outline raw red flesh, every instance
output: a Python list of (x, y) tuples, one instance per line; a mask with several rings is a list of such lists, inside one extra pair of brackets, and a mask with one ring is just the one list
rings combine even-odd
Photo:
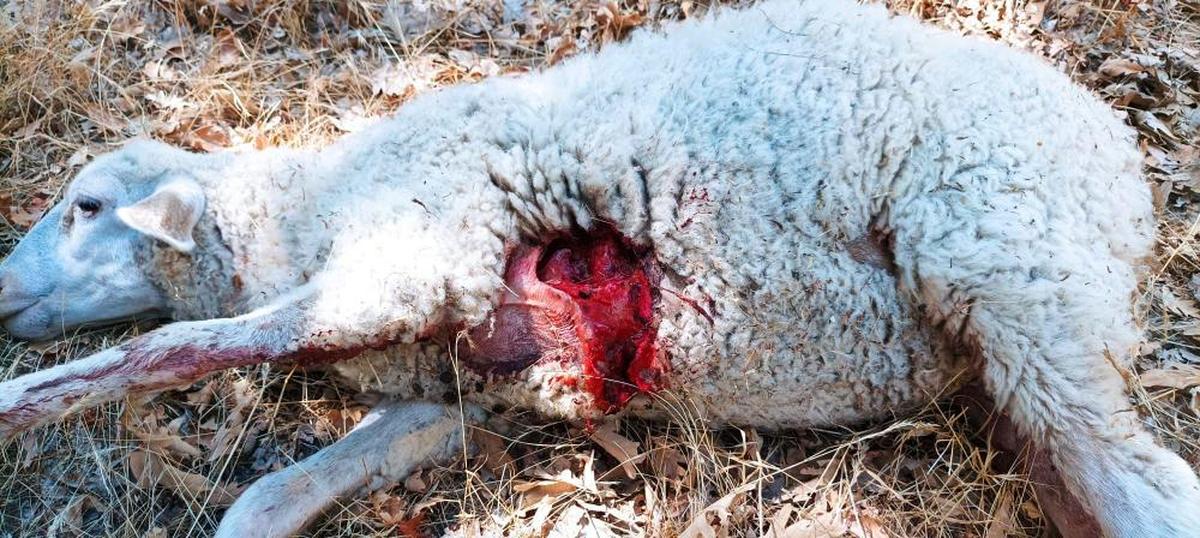
[(573, 238), (556, 241), (548, 245), (538, 269), (539, 280), (567, 295), (579, 308), (581, 319), (577, 326), (585, 387), (608, 412), (620, 407), (639, 391), (652, 392), (661, 388), (663, 368), (659, 363), (655, 346), (654, 289), (644, 263), (614, 230), (602, 230), (584, 238)]
[(582, 379), (563, 378), (558, 381), (584, 389), (604, 413), (618, 410), (637, 393), (661, 390), (665, 369), (655, 346), (657, 327), (654, 308), (657, 297), (658, 274), (651, 255), (637, 249), (611, 227), (599, 226), (586, 234), (562, 236), (544, 245), (519, 247), (511, 257), (506, 274), (506, 291), (490, 322), (471, 331), (471, 348), (463, 356), (464, 362), (475, 370), (500, 375), (516, 373), (534, 363), (544, 361), (578, 361)]

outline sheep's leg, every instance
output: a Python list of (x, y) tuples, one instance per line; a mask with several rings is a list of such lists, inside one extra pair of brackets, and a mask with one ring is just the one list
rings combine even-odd
[(268, 306), (239, 317), (171, 324), (94, 355), (0, 383), (0, 441), (18, 432), (87, 407), (121, 398), (132, 393), (149, 393), (187, 385), (214, 371), (272, 361), (288, 362), (303, 365), (325, 364), (353, 357), (370, 348), (379, 348), (407, 339), (425, 327), (404, 314), (374, 316), (372, 321), (360, 320), (352, 324), (321, 314), (319, 305), (329, 294), (323, 293), (317, 284), (302, 288)]
[(1053, 522), (1064, 538), (1093, 538), (1101, 535), (1099, 523), (1094, 516), (1067, 488), (1061, 476), (1054, 467), (1047, 452), (1039, 448), (1020, 432), (1006, 413), (996, 411), (995, 402), (984, 392), (983, 387), (973, 383), (964, 388), (955, 398), (964, 405), (990, 441), (991, 446), (1007, 452), (1013, 459), (999, 458), (995, 463), (998, 471), (1007, 472), (1016, 463), (1028, 474), (1042, 512)]
[(334, 358), (338, 350), (331, 349), (316, 353), (311, 338), (306, 338), (304, 306), (314, 291), (304, 289), (272, 306), (235, 318), (177, 323), (168, 325), (119, 345), (81, 359), (25, 375), (0, 384), (0, 439), (86, 407), (121, 398), (131, 393), (152, 392), (189, 384), (214, 371), (273, 360), (292, 358), (303, 361), (310, 352), (313, 358)]
[(302, 530), (306, 524), (337, 501), (372, 485), (374, 480), (391, 481), (400, 480), (422, 465), (446, 461), (464, 452), (463, 425), (475, 422), (483, 416), (480, 410), (468, 407), (466, 418), (460, 415), (456, 407), (428, 403), (390, 402), (378, 406), (347, 436), (297, 464), (263, 477), (243, 493), (225, 514), (216, 533), (216, 537), (277, 537), (290, 536)]
[[(1119, 366), (1127, 363), (1139, 336), (1128, 301), (1135, 290), (1135, 273), (1128, 261), (1106, 251), (1103, 245), (1077, 237), (1060, 237), (1081, 230), (1077, 222), (1058, 222), (1039, 234), (1024, 228), (1030, 220), (1008, 215), (989, 215), (985, 209), (947, 203), (930, 205), (920, 221), (896, 228), (896, 256), (903, 282), (923, 299), (934, 322), (981, 359), (982, 377), (990, 394), (1024, 434), (1049, 455), (1071, 493), (1091, 511), (1107, 535), (1117, 537), (1162, 536), (1200, 536), (1200, 482), (1191, 468), (1179, 457), (1158, 444), (1139, 421), (1126, 396)], [(992, 207), (1024, 207), (1021, 200), (1006, 199), (1000, 193), (986, 201)], [(957, 210), (969, 220), (956, 222)], [(978, 221), (987, 218), (987, 228)]]

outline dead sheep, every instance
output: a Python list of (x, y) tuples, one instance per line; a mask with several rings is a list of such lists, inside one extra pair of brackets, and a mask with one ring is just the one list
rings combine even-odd
[(281, 535), (296, 531), (337, 496), (353, 493), (375, 475), (400, 477), (428, 458), (450, 457), (460, 442), (456, 398), (483, 405), (522, 406), (555, 418), (590, 419), (617, 413), (661, 418), (666, 400), (683, 401), (714, 422), (768, 428), (804, 428), (878, 420), (925, 403), (968, 373), (981, 379), (1000, 409), (1051, 458), (1068, 490), (1110, 537), (1200, 536), (1200, 484), (1190, 466), (1155, 441), (1131, 411), (1120, 372), (1140, 338), (1130, 300), (1153, 242), (1151, 195), (1141, 178), (1132, 134), (1104, 104), (1034, 57), (985, 41), (963, 38), (842, 0), (767, 3), (646, 34), (537, 74), (454, 87), (416, 98), (393, 117), (318, 151), (277, 149), (197, 155), (149, 141), (134, 142), (84, 167), (57, 204), (0, 266), (0, 317), (18, 339), (49, 339), (77, 327), (152, 315), (180, 320), (98, 354), (0, 383), (0, 438), (130, 392), (151, 392), (186, 385), (215, 370), (272, 361), (329, 366), (357, 387), (395, 396), (358, 430), (305, 462), (261, 480), (228, 512), (219, 532), (228, 536)]

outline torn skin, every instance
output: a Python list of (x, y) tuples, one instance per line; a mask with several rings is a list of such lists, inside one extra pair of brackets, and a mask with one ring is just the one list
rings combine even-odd
[(616, 412), (637, 393), (652, 393), (662, 389), (667, 367), (656, 349), (657, 323), (655, 313), (660, 275), (650, 252), (637, 248), (611, 227), (602, 224), (584, 234), (564, 235), (539, 246), (520, 245), (510, 258), (505, 277), (507, 287), (490, 321), (469, 331), (470, 345), (463, 357), (464, 364), (483, 375), (510, 375), (541, 362), (578, 363), (580, 376), (564, 375), (559, 381), (570, 386), (578, 386), (592, 397), (595, 405), (604, 413)]

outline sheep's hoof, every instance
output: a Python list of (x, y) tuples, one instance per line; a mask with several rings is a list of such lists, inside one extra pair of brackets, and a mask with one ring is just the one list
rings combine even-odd
[(463, 425), (482, 420), (482, 410), (468, 407), (466, 417), (460, 415), (457, 407), (419, 402), (388, 402), (378, 406), (347, 436), (299, 463), (263, 477), (244, 492), (225, 514), (215, 535), (219, 538), (288, 537), (302, 530), (306, 524), (339, 499), (356, 493), (374, 482), (400, 480), (422, 465), (445, 461), (463, 453)]

